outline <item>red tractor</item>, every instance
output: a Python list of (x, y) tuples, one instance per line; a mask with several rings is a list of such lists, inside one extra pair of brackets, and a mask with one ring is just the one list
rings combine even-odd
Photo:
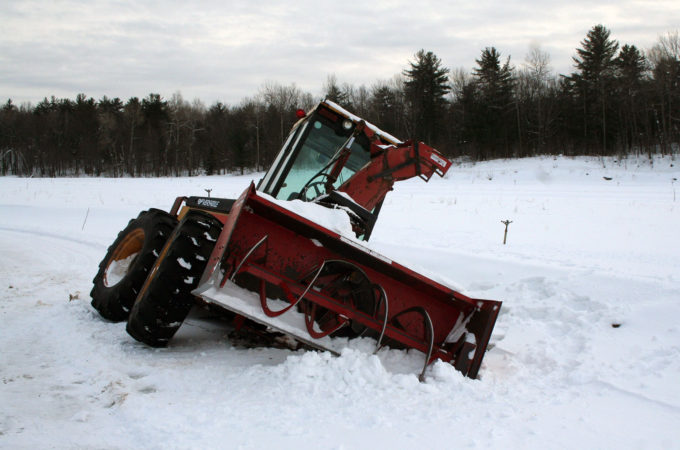
[(426, 355), (421, 379), (428, 364), (438, 359), (448, 362), (464, 374), (475, 379), (501, 306), (500, 301), (473, 299), (405, 267), (363, 245), (370, 236), (385, 197), (395, 182), (417, 176), (426, 181), (435, 173), (443, 177), (452, 164), (436, 150), (420, 142), (402, 142), (327, 100), (302, 117), (294, 126), (273, 164), (256, 188), (252, 183), (237, 200), (209, 197), (178, 197), (169, 213), (155, 209), (141, 212), (117, 237), (99, 267), (91, 294), (93, 306), (108, 320), (127, 321), (127, 332), (136, 339), (154, 347), (166, 346), (197, 301), (228, 313), (236, 330), (251, 330), (258, 333), (284, 333), (298, 342), (336, 354), (347, 338), (373, 337), (377, 347), (414, 348)]

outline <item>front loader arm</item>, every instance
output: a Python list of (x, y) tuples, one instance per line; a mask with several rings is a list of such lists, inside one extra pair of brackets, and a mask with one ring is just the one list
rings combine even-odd
[(359, 132), (363, 132), (368, 138), (371, 144), (370, 150), (371, 154), (370, 161), (336, 190), (348, 194), (354, 201), (370, 211), (381, 202), (393, 187), (394, 182), (418, 176), (427, 182), (435, 172), (442, 177), (448, 170), (452, 163), (435, 149), (421, 142), (414, 142), (410, 140), (396, 145), (382, 145), (373, 131), (362, 122), (358, 128)]

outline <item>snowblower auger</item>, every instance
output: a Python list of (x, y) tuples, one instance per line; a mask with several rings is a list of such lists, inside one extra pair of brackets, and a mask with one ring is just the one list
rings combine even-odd
[[(426, 355), (421, 379), (428, 364), (437, 359), (445, 360), (469, 377), (476, 377), (501, 305), (498, 301), (473, 299), (415, 272), (367, 248), (361, 241), (368, 241), (385, 198), (395, 182), (415, 177), (428, 181), (434, 174), (445, 175), (452, 163), (423, 142), (401, 141), (329, 101), (323, 101), (297, 121), (271, 166), (256, 188), (252, 185), (237, 200), (211, 197), (177, 197), (169, 214), (146, 214), (150, 247), (141, 244), (138, 220), (121, 232), (112, 249), (119, 248), (118, 242), (133, 242), (113, 259), (120, 271), (114, 283), (106, 277), (107, 271), (101, 270), (94, 279), (93, 304), (107, 320), (128, 320), (127, 333), (150, 346), (165, 346), (179, 328), (195, 301), (210, 304), (234, 319), (235, 330), (275, 340), (281, 337), (266, 330), (278, 330), (305, 344), (338, 353), (346, 339), (363, 336), (375, 338), (377, 347), (415, 348)], [(106, 293), (127, 289), (126, 303), (114, 317), (104, 306), (112, 304)], [(108, 255), (100, 266), (106, 269), (114, 265)]]
[[(418, 349), (426, 355), (425, 366), (437, 359), (452, 363), (459, 371), (472, 378), (476, 377), (494, 324), (500, 308), (500, 301), (472, 299), (413, 271), (365, 247), (356, 240), (339, 234), (284, 207), (285, 202), (277, 202), (257, 194), (251, 185), (235, 203), (211, 256), (195, 294), (210, 302), (289, 335), (314, 347), (338, 353), (336, 346), (329, 337), (340, 335), (351, 337), (370, 335), (376, 338), (378, 347), (386, 343), (392, 346)], [(329, 278), (339, 278), (345, 280), (327, 289)], [(352, 288), (364, 289), (364, 296), (349, 295)], [(238, 286), (244, 286), (257, 293), (247, 293)], [(352, 285), (352, 277), (360, 279)]]

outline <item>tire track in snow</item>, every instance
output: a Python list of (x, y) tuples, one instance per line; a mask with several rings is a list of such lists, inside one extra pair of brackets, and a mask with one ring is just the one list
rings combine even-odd
[(627, 389), (619, 387), (609, 382), (602, 380), (597, 380), (594, 384), (601, 386), (607, 389), (621, 393), (636, 399), (642, 400), (658, 406), (660, 406), (668, 409), (674, 413), (680, 413), (680, 407), (663, 401), (651, 398), (641, 393), (637, 392)]
[(97, 250), (106, 249), (108, 246), (99, 242), (81, 239), (78, 239), (61, 234), (39, 230), (23, 229), (0, 226), (0, 232), (4, 232), (25, 234), (61, 240), (75, 243), (97, 249)]

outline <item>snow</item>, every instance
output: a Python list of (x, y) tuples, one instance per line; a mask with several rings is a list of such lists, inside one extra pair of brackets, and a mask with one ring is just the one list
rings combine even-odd
[[(318, 339), (312, 339), (307, 332), (303, 313), (299, 312), (293, 307), (286, 313), (276, 317), (268, 317), (260, 305), (259, 295), (255, 293), (231, 284), (225, 285), (222, 289), (218, 288), (220, 281), (213, 277), (208, 285), (200, 286), (196, 289), (196, 293), (200, 293), (203, 299), (225, 307), (229, 310), (276, 330), (298, 337), (303, 342), (320, 347), (334, 354), (339, 354), (348, 343), (346, 339), (333, 339), (329, 337), (325, 337)], [(280, 300), (268, 299), (267, 306), (271, 311), (280, 312), (289, 307), (291, 304)]]
[(344, 116), (356, 123), (363, 121), (365, 122), (366, 126), (379, 136), (385, 140), (392, 143), (397, 144), (403, 142), (400, 140), (369, 122), (367, 122), (363, 119), (346, 110), (336, 103), (330, 100), (326, 99), (324, 102), (331, 106), (331, 108), (339, 112)]
[[(158, 179), (48, 179), (0, 177), (0, 448), (272, 448), (551, 448), (680, 448), (680, 199), (676, 199), (678, 163), (669, 159), (602, 159), (534, 158), (454, 165), (443, 180), (398, 182), (386, 201), (368, 247), (414, 269), (457, 281), (468, 295), (504, 301), (478, 380), (465, 378), (445, 363), (430, 366), (423, 384), (416, 380), (423, 360), (421, 353), (389, 350), (373, 354), (375, 342), (365, 339), (349, 342), (338, 358), (328, 353), (240, 347), (228, 341), (229, 328), (195, 309), (167, 349), (150, 349), (125, 334), (125, 324), (103, 321), (89, 304), (90, 285), (102, 256), (117, 234), (140, 210), (152, 207), (168, 209), (177, 195), (204, 195), (206, 189), (234, 199), (251, 183), (247, 176)], [(502, 245), (504, 220), (510, 220), (507, 245)]]
[(111, 262), (106, 272), (106, 277), (103, 283), (108, 287), (114, 286), (122, 280), (127, 272), (130, 265), (134, 260), (138, 253), (133, 253), (127, 257), (117, 261), (115, 260)]
[(267, 194), (262, 193), (258, 193), (258, 195), (302, 217), (313, 221), (331, 231), (354, 240), (356, 239), (346, 212), (340, 209), (335, 209), (327, 208), (317, 204), (298, 200), (285, 201), (277, 199)]
[(190, 263), (186, 261), (182, 258), (180, 257), (181, 258), (177, 258), (177, 263), (182, 267), (188, 270), (190, 270), (192, 266), (191, 263)]

